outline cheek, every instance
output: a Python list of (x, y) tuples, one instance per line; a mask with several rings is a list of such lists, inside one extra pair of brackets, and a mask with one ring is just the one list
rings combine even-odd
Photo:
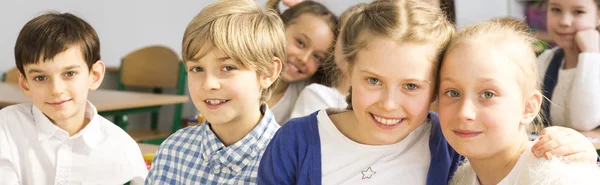
[(574, 27), (579, 31), (587, 29), (592, 29), (596, 28), (597, 18), (597, 16), (588, 15), (588, 16), (577, 19), (574, 23)]
[(364, 111), (367, 107), (371, 106), (377, 102), (380, 97), (378, 92), (369, 90), (364, 87), (362, 87), (359, 85), (352, 87), (352, 103), (353, 109), (357, 111), (358, 112)]

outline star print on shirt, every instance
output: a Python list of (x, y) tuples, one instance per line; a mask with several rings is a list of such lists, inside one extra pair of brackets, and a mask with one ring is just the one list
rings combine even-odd
[(377, 173), (373, 171), (372, 170), (370, 166), (369, 168), (368, 168), (364, 171), (361, 172), (363, 176), (362, 175), (362, 179), (371, 179), (371, 177), (375, 174)]

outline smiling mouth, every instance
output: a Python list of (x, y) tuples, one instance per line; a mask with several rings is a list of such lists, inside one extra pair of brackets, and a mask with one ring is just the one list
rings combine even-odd
[(56, 106), (55, 107), (63, 105), (68, 102), (72, 100), (73, 99), (67, 99), (69, 100), (64, 100), (56, 102), (50, 102), (52, 103), (48, 102), (45, 102), (48, 104), (52, 106)]
[(290, 63), (288, 66), (289, 69), (300, 74), (304, 73), (301, 71), (303, 70), (301, 70), (294, 64)]

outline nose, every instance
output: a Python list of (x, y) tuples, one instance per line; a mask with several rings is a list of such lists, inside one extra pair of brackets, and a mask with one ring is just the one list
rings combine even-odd
[(399, 98), (399, 94), (396, 90), (392, 88), (393, 89), (388, 89), (384, 91), (383, 95), (380, 102), (381, 102), (381, 107), (386, 111), (391, 112), (396, 110), (399, 109), (400, 99), (402, 98)]
[(65, 82), (61, 79), (60, 78), (56, 78), (52, 80), (51, 81), (50, 91), (53, 96), (59, 96), (63, 94), (66, 86)]
[(218, 77), (208, 72), (206, 72), (205, 75), (206, 75), (204, 80), (200, 83), (202, 83), (202, 88), (206, 91), (212, 91), (220, 89), (220, 83)]
[(567, 14), (563, 14), (562, 16), (561, 14), (559, 25), (565, 27), (572, 26), (573, 19), (571, 15)]
[(459, 110), (457, 115), (457, 119), (463, 122), (471, 122), (475, 120), (476, 116), (476, 110), (475, 106), (472, 101), (467, 100), (463, 100), (460, 105)]

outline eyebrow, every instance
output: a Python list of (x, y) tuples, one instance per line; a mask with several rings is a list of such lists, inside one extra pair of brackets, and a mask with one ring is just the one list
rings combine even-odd
[(441, 78), (440, 81), (440, 83), (444, 81), (454, 82), (454, 80), (453, 79), (449, 77), (444, 77), (446, 78)]
[(231, 57), (227, 56), (223, 57), (221, 57), (217, 59), (219, 62), (223, 62), (229, 60), (231, 60)]
[[(422, 82), (431, 83), (431, 81), (427, 80), (420, 79), (414, 78), (411, 78), (407, 79), (402, 79), (402, 81), (413, 81)], [(378, 78), (380, 78), (380, 76), (374, 73), (367, 70), (363, 70), (365, 69), (358, 71), (362, 73), (367, 73)]]
[[(31, 69), (27, 72), (28, 74), (35, 73), (43, 73), (44, 71), (40, 69), (33, 68)], [(64, 66), (63, 70), (70, 70), (74, 69), (79, 68), (81, 67), (78, 65), (73, 65), (65, 67)]]

